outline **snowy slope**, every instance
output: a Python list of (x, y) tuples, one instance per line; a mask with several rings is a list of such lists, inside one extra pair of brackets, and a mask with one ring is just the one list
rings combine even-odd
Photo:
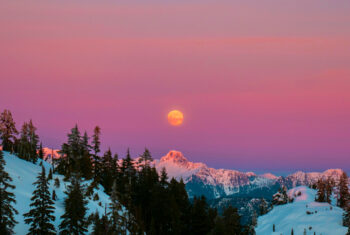
[[(35, 181), (38, 174), (41, 170), (41, 166), (39, 166), (40, 160), (37, 163), (37, 165), (32, 164), (6, 152), (3, 152), (6, 163), (5, 169), (10, 175), (16, 188), (13, 192), (15, 193), (17, 203), (15, 206), (19, 213), (15, 218), (18, 222), (15, 228), (16, 234), (25, 234), (28, 230), (29, 226), (24, 223), (23, 214), (30, 210), (29, 204), (31, 203), (30, 199), (35, 186), (31, 185)], [(55, 188), (53, 179), (50, 182), (50, 188), (51, 194), (54, 188), (58, 198), (55, 202), (56, 209), (55, 214), (56, 219), (55, 222), (56, 231), (58, 231), (58, 226), (60, 223), (60, 217), (64, 212), (64, 202), (66, 186), (67, 183), (63, 181), (63, 176), (54, 174), (52, 178), (59, 178), (60, 182), (60, 188)], [(100, 214), (104, 213), (104, 207), (106, 203), (109, 203), (109, 197), (103, 191), (102, 185), (99, 190), (95, 190), (99, 197), (98, 201), (89, 200), (88, 207), (88, 214), (98, 211)], [(48, 162), (42, 162), (46, 169), (47, 175), (51, 166)], [(101, 201), (102, 206), (97, 205)], [(87, 185), (89, 182), (85, 182)]]
[[(314, 234), (331, 235), (343, 235), (347, 233), (347, 228), (342, 226), (342, 217), (343, 211), (341, 208), (325, 203), (319, 203), (314, 201), (316, 193), (316, 191), (305, 186), (299, 186), (288, 191), (288, 196), (294, 198), (294, 202), (284, 205), (276, 206), (269, 213), (258, 218), (257, 226), (255, 230), (257, 235), (281, 235), (279, 234), (288, 235), (290, 234), (293, 227), (295, 235), (303, 234), (305, 228), (308, 235)], [(275, 224), (275, 232), (273, 232), (273, 224)], [(302, 194), (298, 196), (299, 192)], [(307, 214), (308, 212), (312, 214)]]

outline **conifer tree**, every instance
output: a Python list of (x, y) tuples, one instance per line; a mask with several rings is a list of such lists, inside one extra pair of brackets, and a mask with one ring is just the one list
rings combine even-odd
[(348, 205), (345, 209), (344, 207), (344, 211), (345, 211), (343, 215), (343, 226), (350, 227), (350, 205)]
[(38, 147), (39, 137), (36, 133), (37, 128), (34, 126), (32, 120), (28, 121), (30, 123), (24, 122), (21, 129), (19, 142), (17, 147), (16, 148), (19, 155), (19, 157), (31, 162), (36, 163), (37, 159), (37, 151)]
[(58, 188), (60, 187), (60, 182), (59, 178), (55, 178), (54, 182), (55, 180), (54, 185), (57, 189)]
[(326, 186), (325, 182), (321, 179), (319, 179), (317, 183), (317, 190), (318, 188), (317, 194), (316, 201), (321, 202), (326, 202)]
[(3, 153), (0, 149), (0, 234), (5, 234), (3, 235), (12, 234), (13, 232), (13, 228), (17, 222), (15, 221), (14, 216), (14, 215), (18, 213), (17, 210), (11, 205), (16, 203), (15, 196), (12, 192), (8, 191), (8, 189), (15, 189), (15, 187), (11, 183), (12, 180), (8, 173), (5, 171), (4, 167), (6, 163), (3, 157)]
[(71, 185), (68, 186), (68, 190), (65, 192), (67, 196), (64, 203), (65, 207), (65, 213), (61, 216), (62, 220), (61, 224), (59, 226), (60, 230), (60, 234), (66, 235), (70, 234), (79, 235), (87, 233), (87, 222), (85, 217), (87, 209), (87, 202), (84, 198), (84, 190), (81, 184), (79, 176), (73, 176), (71, 180)]
[(128, 148), (127, 153), (126, 157), (123, 160), (121, 170), (125, 177), (127, 178), (134, 177), (136, 173), (136, 171), (133, 159), (132, 159), (130, 154), (130, 150)]
[(102, 161), (101, 174), (100, 172), (101, 183), (104, 187), (106, 192), (110, 192), (113, 185), (113, 181), (114, 181), (113, 177), (115, 173), (113, 172), (113, 168), (115, 171), (115, 165), (114, 167), (112, 166), (116, 163), (113, 161), (112, 154), (112, 153), (110, 149), (108, 149), (103, 156)]
[(131, 200), (132, 199), (133, 187), (135, 183), (136, 179), (136, 170), (135, 168), (133, 159), (131, 157), (129, 149), (128, 148), (126, 157), (123, 159), (121, 169), (121, 177), (122, 177), (120, 185), (118, 185), (119, 188), (121, 193), (125, 194), (123, 200), (123, 201), (127, 206), (129, 204), (128, 200), (130, 199)]
[(150, 163), (154, 160), (153, 159), (149, 150), (146, 148), (144, 152), (140, 157), (139, 160), (140, 165), (141, 163), (141, 167), (149, 167)]
[(57, 200), (57, 197), (56, 192), (57, 191), (53, 190), (52, 195), (52, 200), (55, 201)]
[(91, 147), (92, 148), (89, 144), (89, 137), (86, 131), (85, 131), (83, 136), (82, 139), (82, 145), (83, 151), (88, 152), (90, 152)]
[(93, 223), (93, 230), (92, 235), (105, 235), (103, 234), (110, 235), (118, 235), (121, 233), (117, 233), (113, 231), (110, 225), (110, 223), (107, 216), (106, 215), (102, 215), (101, 219), (97, 211), (92, 217)]
[(334, 180), (333, 179), (329, 177), (325, 182), (326, 182), (325, 189), (325, 201), (329, 203), (331, 203), (331, 198), (333, 191), (334, 184)]
[(29, 147), (30, 152), (29, 153), (30, 161), (34, 163), (36, 163), (37, 159), (37, 152), (39, 140), (39, 137), (36, 132), (37, 129), (33, 124), (32, 120), (30, 120), (28, 126)]
[[(237, 209), (232, 207), (233, 206), (229, 206), (224, 210), (223, 215), (223, 219), (225, 227), (225, 230), (228, 232), (225, 234), (241, 234), (242, 227), (240, 223), (240, 217)], [(254, 225), (257, 223), (253, 224)], [(256, 217), (255, 218), (256, 220)]]
[(48, 182), (50, 180), (52, 180), (53, 176), (52, 170), (50, 167), (49, 173), (47, 178)]
[(91, 146), (89, 144), (89, 138), (86, 131), (85, 132), (82, 138), (81, 145), (82, 150), (80, 164), (80, 169), (82, 176), (86, 179), (90, 179), (92, 178), (93, 168), (92, 161), (90, 153)]
[[(216, 218), (211, 218), (210, 215), (209, 211), (210, 209), (208, 205), (204, 196), (198, 198), (194, 196), (193, 203), (193, 204), (191, 212), (191, 224), (192, 234), (196, 235), (207, 234), (211, 231), (212, 227), (212, 222), (211, 220)], [(232, 212), (229, 210), (227, 213), (227, 220), (230, 221), (230, 215), (228, 215)]]
[(29, 141), (29, 132), (28, 123), (24, 122), (24, 123), (21, 128), (20, 132), (20, 136), (19, 143), (17, 148), (17, 152), (20, 158), (29, 161), (30, 150)]
[(100, 167), (101, 167), (100, 160), (98, 155), (100, 151), (100, 143), (101, 145), (100, 138), (101, 130), (99, 126), (96, 126), (94, 129), (94, 133), (92, 137), (92, 149), (94, 150), (93, 161), (93, 170), (95, 179), (98, 178), (101, 170)]
[[(118, 154), (114, 154), (114, 156), (111, 163), (111, 169), (112, 177), (114, 181), (119, 182), (120, 178), (120, 174), (119, 159)], [(117, 184), (118, 186), (118, 183)]]
[(339, 207), (344, 208), (346, 207), (348, 202), (350, 199), (348, 184), (348, 177), (346, 173), (344, 172), (343, 172), (340, 178), (338, 187), (339, 193), (339, 198), (337, 203)]
[(32, 184), (36, 186), (31, 199), (32, 203), (30, 204), (31, 210), (27, 213), (24, 214), (26, 224), (30, 224), (29, 235), (37, 235), (56, 234), (55, 228), (52, 223), (55, 219), (54, 212), (54, 203), (51, 198), (51, 195), (49, 191), (49, 187), (45, 172), (45, 169), (42, 165), (42, 172), (37, 176), (37, 181)]
[(191, 210), (191, 205), (189, 201), (187, 192), (185, 186), (185, 184), (181, 178), (179, 183), (173, 177), (170, 181), (169, 188), (168, 192), (171, 198), (173, 195), (174, 204), (176, 205), (172, 210), (173, 212), (177, 208), (179, 211), (179, 217), (177, 222), (176, 217), (176, 213), (172, 213), (173, 218), (171, 220), (178, 223), (173, 225), (174, 228), (178, 228), (181, 234), (189, 234), (190, 232)]
[(15, 146), (13, 146), (16, 140), (16, 136), (18, 133), (11, 113), (9, 110), (5, 109), (0, 115), (0, 138), (2, 141), (2, 146), (4, 151), (8, 151), (12, 152), (14, 147)]
[(260, 199), (259, 211), (260, 215), (265, 215), (268, 211), (268, 206), (266, 200), (263, 198)]
[(280, 205), (288, 203), (288, 199), (286, 187), (282, 186), (284, 187), (280, 188), (278, 192), (273, 195), (273, 197), (272, 204), (275, 205)]
[(99, 126), (96, 126), (94, 129), (93, 139), (92, 141), (94, 153), (96, 156), (100, 151), (100, 143), (101, 145), (100, 138), (101, 130)]
[[(44, 160), (44, 151), (42, 146), (42, 142), (40, 142), (39, 150), (38, 154), (38, 158)], [(52, 156), (51, 156), (52, 158), (54, 157)]]
[(63, 166), (59, 165), (58, 168), (59, 169), (63, 168), (63, 172), (59, 172), (66, 176), (66, 178), (69, 178), (72, 173), (77, 173), (79, 168), (79, 158), (81, 151), (81, 139), (80, 132), (77, 125), (75, 125), (75, 127), (71, 129), (71, 133), (68, 134), (68, 141), (62, 145), (61, 152), (65, 156), (64, 158), (60, 158), (61, 162), (60, 162)]
[(79, 129), (77, 125), (71, 129), (71, 133), (68, 134), (68, 141), (62, 145), (60, 153), (61, 153), (62, 157), (56, 161), (59, 163), (57, 164), (56, 171), (61, 174), (65, 175), (65, 179), (69, 179), (72, 174), (81, 174), (81, 176), (89, 180), (91, 177), (92, 166), (89, 152), (88, 137), (85, 133), (83, 137), (81, 137)]
[(166, 187), (168, 184), (167, 179), (168, 181), (168, 177), (165, 167), (163, 167), (161, 171), (160, 180), (160, 182), (161, 186)]
[(117, 185), (114, 181), (111, 194), (110, 199), (111, 202), (109, 206), (110, 210), (110, 219), (112, 230), (119, 234), (125, 235), (126, 233), (126, 214), (123, 210), (122, 206), (120, 202), (120, 197), (118, 196)]

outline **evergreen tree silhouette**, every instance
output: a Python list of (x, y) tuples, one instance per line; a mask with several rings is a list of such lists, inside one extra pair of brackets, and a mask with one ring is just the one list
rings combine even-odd
[(31, 199), (32, 203), (30, 204), (31, 210), (27, 213), (24, 214), (26, 224), (30, 224), (30, 228), (28, 234), (33, 235), (56, 234), (55, 228), (52, 223), (55, 219), (54, 212), (55, 208), (53, 207), (54, 203), (51, 198), (51, 193), (50, 195), (48, 181), (46, 177), (45, 169), (42, 165), (42, 170), (37, 177), (37, 181), (32, 184), (36, 186)]
[(16, 203), (15, 199), (15, 195), (11, 192), (7, 190), (10, 189), (15, 189), (15, 186), (14, 186), (10, 183), (12, 180), (8, 173), (5, 171), (4, 167), (6, 163), (3, 157), (3, 153), (0, 149), (0, 234), (5, 234), (3, 235), (12, 234), (13, 232), (13, 228), (17, 222), (15, 220), (13, 215), (18, 214), (17, 210), (11, 205)]

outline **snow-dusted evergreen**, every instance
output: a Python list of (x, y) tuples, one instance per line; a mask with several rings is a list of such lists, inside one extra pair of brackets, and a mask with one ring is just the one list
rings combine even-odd
[(40, 234), (45, 234), (49, 235), (52, 234), (56, 234), (55, 228), (52, 223), (55, 219), (54, 215), (54, 203), (52, 199), (50, 194), (48, 180), (46, 177), (45, 167), (42, 165), (42, 170), (39, 174), (36, 181), (32, 184), (36, 187), (31, 198), (32, 203), (30, 204), (31, 210), (24, 214), (26, 224), (30, 224), (29, 234), (33, 235)]
[(17, 203), (16, 202), (15, 196), (13, 192), (12, 192), (15, 188), (15, 187), (12, 183), (12, 179), (11, 177), (6, 171), (5, 167), (6, 163), (4, 159), (3, 153), (0, 149), (0, 234), (10, 234), (13, 232), (13, 228), (17, 222), (15, 219), (15, 214), (18, 214), (17, 210), (15, 209), (13, 204)]
[(289, 198), (287, 194), (287, 190), (286, 187), (282, 187), (279, 191), (272, 196), (273, 200), (272, 198), (272, 204), (275, 205), (282, 205), (288, 203), (290, 199)]

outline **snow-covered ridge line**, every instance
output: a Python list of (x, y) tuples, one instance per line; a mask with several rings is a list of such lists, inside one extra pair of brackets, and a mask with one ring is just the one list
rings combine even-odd
[(242, 187), (249, 191), (259, 188), (270, 187), (276, 184), (285, 185), (290, 188), (301, 185), (310, 185), (316, 183), (320, 179), (326, 179), (330, 177), (336, 181), (338, 181), (343, 171), (340, 169), (330, 169), (323, 172), (313, 172), (307, 173), (299, 171), (286, 177), (276, 176), (270, 173), (259, 175), (252, 172), (242, 172), (235, 170), (210, 168), (205, 163), (195, 163), (190, 161), (179, 151), (173, 150), (159, 160), (155, 160), (153, 163), (159, 172), (163, 167), (167, 170), (169, 177), (173, 177), (177, 179), (183, 179), (188, 186), (190, 193), (196, 194), (195, 191), (207, 190), (212, 190), (215, 198), (223, 196), (228, 196), (237, 193), (242, 192)]

